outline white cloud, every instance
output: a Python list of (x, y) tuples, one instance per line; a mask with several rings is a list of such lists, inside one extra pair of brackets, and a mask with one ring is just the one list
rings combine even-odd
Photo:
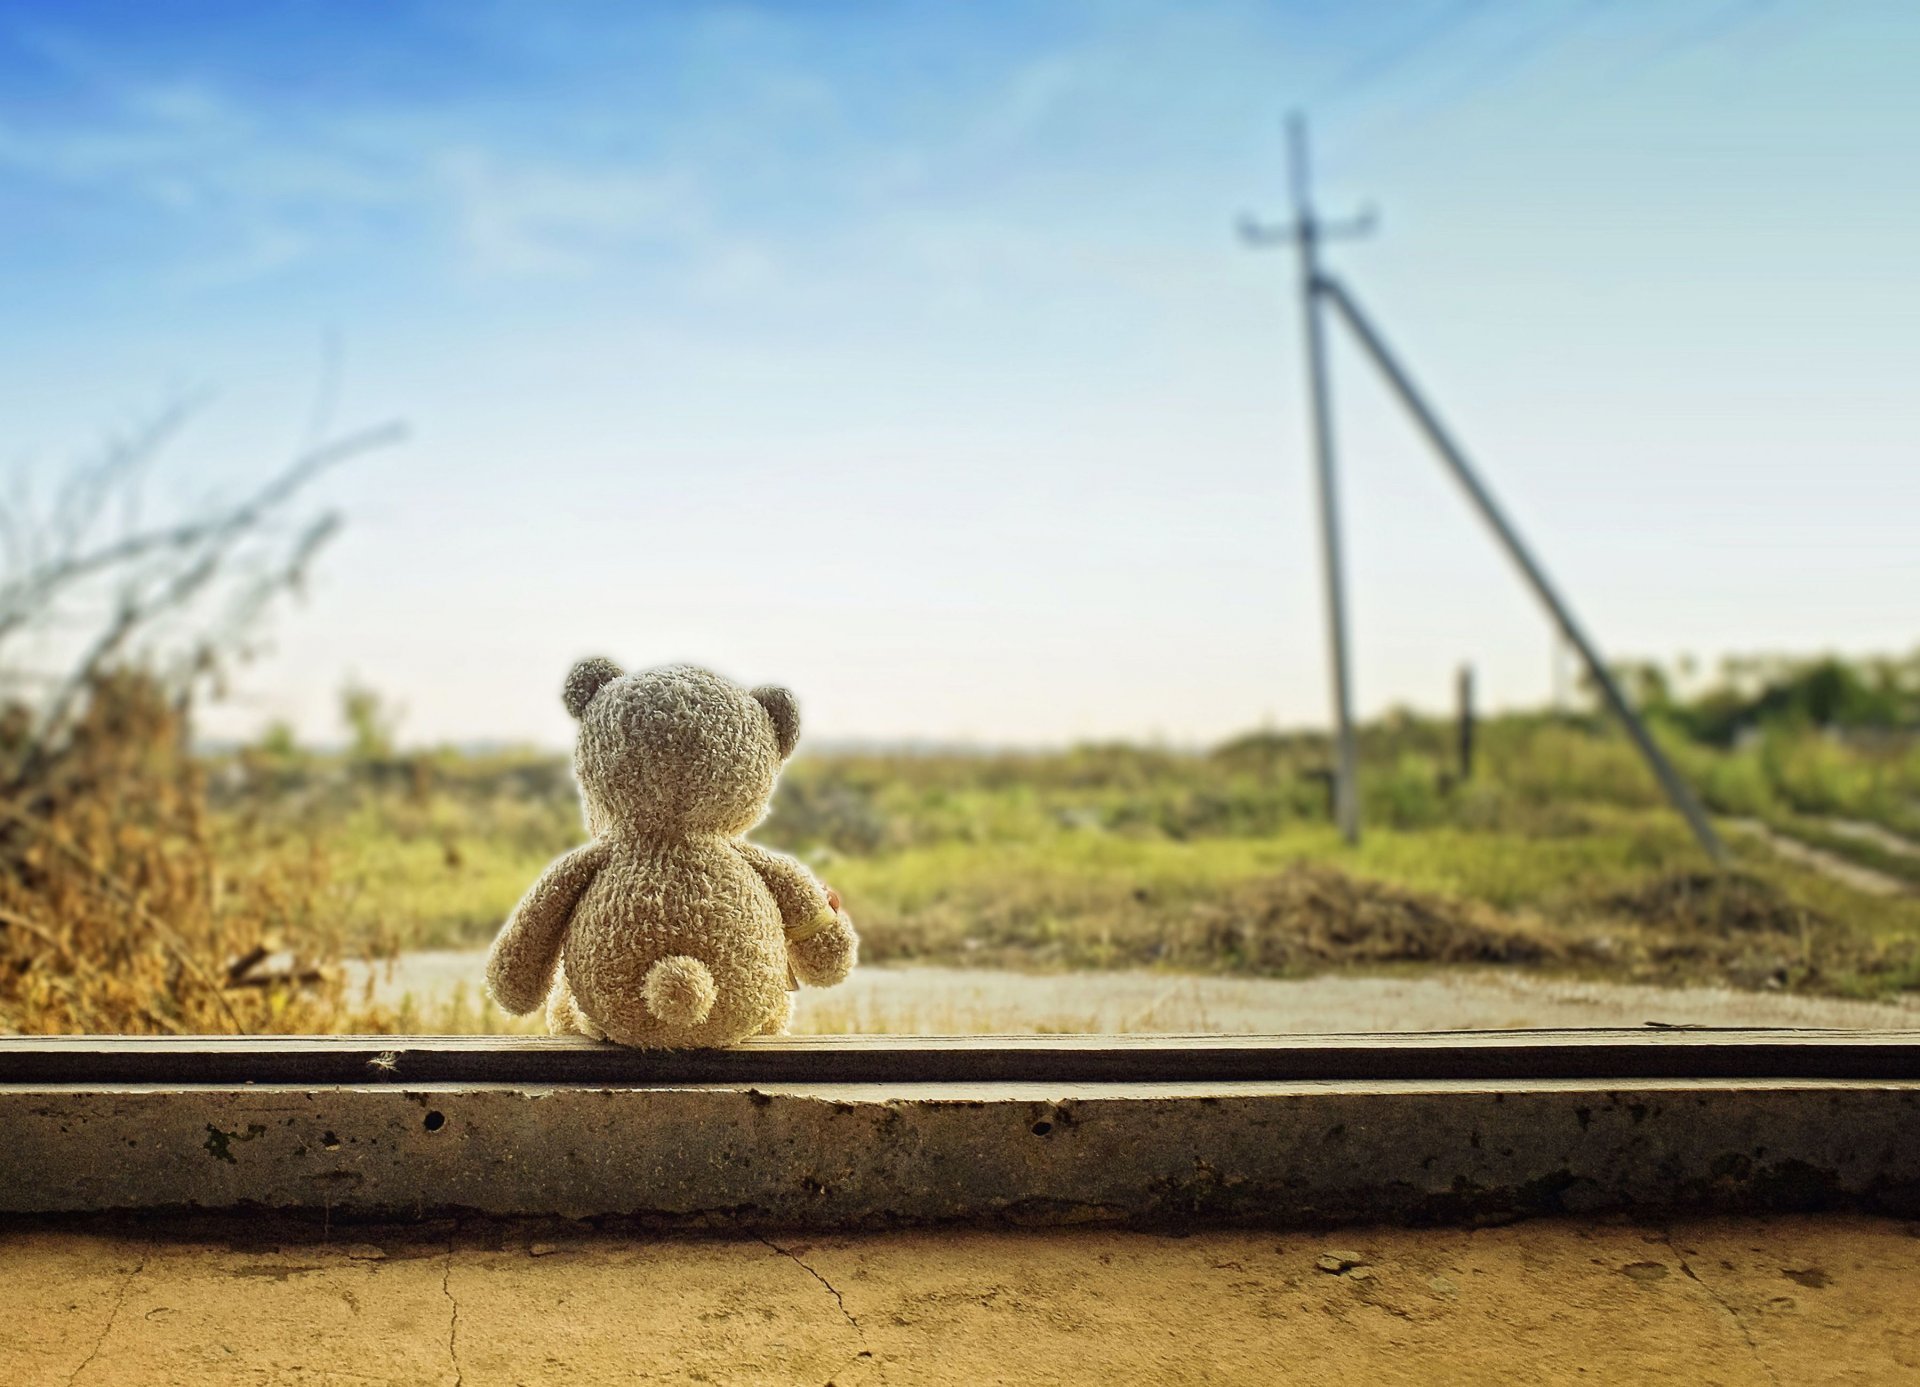
[(1027, 141), (1077, 92), (1086, 89), (1095, 78), (1098, 62), (1091, 54), (1056, 54), (1020, 66), (997, 98), (988, 103), (973, 133), (973, 143), (984, 151), (995, 151)]
[(693, 240), (706, 228), (704, 201), (691, 179), (672, 173), (656, 176), (626, 170), (573, 167), (510, 159), (476, 148), (445, 155), (440, 161), (440, 173), (470, 266), (483, 272), (580, 274), (594, 269), (612, 254), (640, 243), (671, 244)]

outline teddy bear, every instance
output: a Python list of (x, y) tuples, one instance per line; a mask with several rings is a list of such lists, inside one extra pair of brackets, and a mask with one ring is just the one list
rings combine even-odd
[(745, 689), (707, 670), (681, 665), (625, 674), (610, 660), (596, 657), (574, 665), (565, 682), (563, 703), (579, 724), (574, 763), (590, 841), (555, 860), (527, 893), (494, 940), (487, 962), (487, 989), (505, 1011), (522, 1016), (545, 1004), (548, 1029), (650, 1048), (707, 1048), (786, 1031), (793, 987), (843, 982), (856, 962), (858, 937), (838, 898), (795, 859), (748, 842), (743, 836), (766, 815), (779, 771), (794, 750), (800, 730), (797, 703), (784, 687)]

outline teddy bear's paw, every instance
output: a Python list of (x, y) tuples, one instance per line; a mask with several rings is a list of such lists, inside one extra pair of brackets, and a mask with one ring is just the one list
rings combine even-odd
[(848, 913), (843, 909), (835, 912), (832, 922), (823, 930), (789, 942), (789, 960), (795, 974), (802, 983), (814, 987), (834, 986), (845, 980), (857, 962), (858, 940)]
[(716, 984), (706, 965), (691, 956), (675, 955), (661, 959), (650, 968), (643, 982), (643, 999), (648, 1012), (663, 1024), (678, 1026), (695, 1026), (706, 1020), (717, 998)]
[(513, 1016), (525, 1015), (538, 1010), (547, 998), (548, 978), (535, 976), (533, 968), (527, 964), (517, 939), (511, 937), (510, 928), (493, 944), (486, 966), (486, 992), (501, 1009)]

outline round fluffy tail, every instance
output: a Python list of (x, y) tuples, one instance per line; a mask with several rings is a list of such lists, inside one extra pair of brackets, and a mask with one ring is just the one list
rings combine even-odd
[(643, 982), (643, 999), (649, 1013), (663, 1024), (691, 1027), (707, 1020), (717, 996), (716, 985), (708, 968), (696, 958), (683, 955), (673, 955), (661, 959), (650, 968)]

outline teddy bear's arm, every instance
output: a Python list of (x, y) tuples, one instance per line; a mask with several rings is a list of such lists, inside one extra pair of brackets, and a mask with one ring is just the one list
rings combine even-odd
[(521, 1015), (537, 1009), (546, 999), (565, 932), (577, 902), (608, 859), (608, 848), (598, 839), (557, 858), (528, 891), (494, 940), (487, 962), (487, 986), (495, 1001), (510, 1014)]
[(788, 959), (797, 980), (810, 986), (833, 986), (846, 979), (857, 958), (858, 939), (848, 914), (831, 903), (824, 888), (806, 867), (793, 858), (743, 841), (735, 844), (745, 860), (767, 884), (779, 907), (786, 936)]
[(805, 927), (821, 917), (833, 914), (824, 888), (806, 867), (793, 857), (766, 849), (750, 842), (741, 841), (734, 844), (746, 861), (769, 887), (779, 908), (783, 923), (788, 930)]

